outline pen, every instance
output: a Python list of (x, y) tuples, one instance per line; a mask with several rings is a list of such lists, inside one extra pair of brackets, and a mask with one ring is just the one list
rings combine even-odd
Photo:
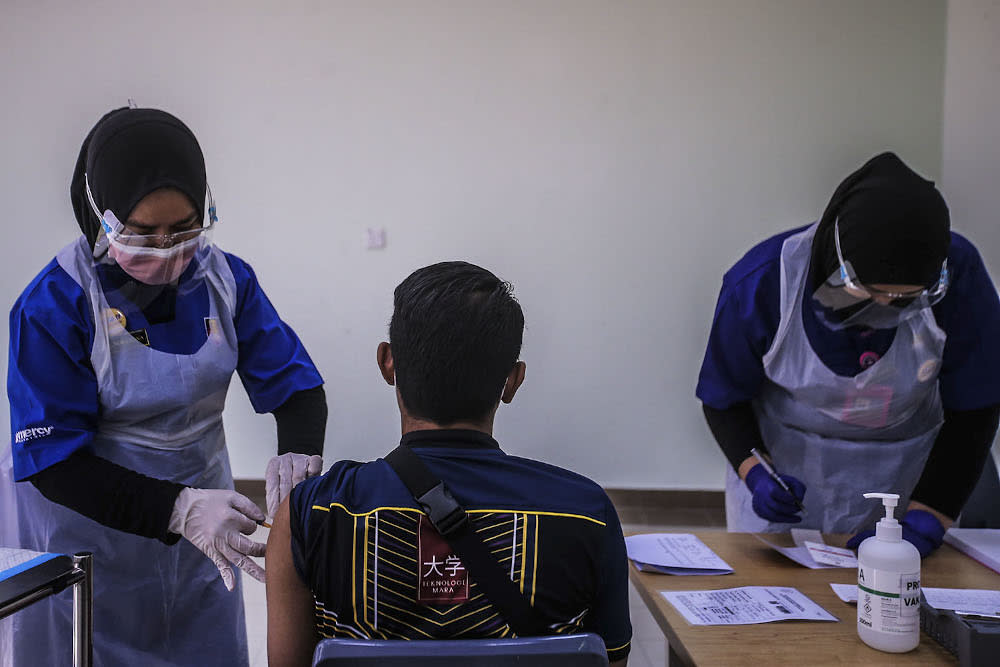
[(759, 461), (771, 478), (775, 480), (783, 489), (789, 493), (798, 508), (804, 513), (806, 512), (805, 508), (788, 486), (780, 477), (772, 465), (768, 463), (760, 452), (756, 448), (752, 448), (750, 452)]

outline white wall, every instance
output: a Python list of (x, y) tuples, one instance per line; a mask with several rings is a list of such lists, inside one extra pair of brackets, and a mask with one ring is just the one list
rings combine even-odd
[(1000, 181), (1000, 0), (949, 0), (947, 10), (947, 39), (943, 129), (942, 184), (954, 225), (973, 238), (990, 269), (995, 283), (1000, 277), (1000, 201), (997, 194)]
[[(251, 261), (273, 301), (305, 341), (326, 379), (331, 409), (326, 459), (376, 457), (399, 439), (394, 397), (375, 371), (374, 346), (386, 336), (393, 287), (412, 270), (437, 260), (461, 258), (481, 264), (513, 282), (525, 312), (527, 380), (516, 401), (498, 416), (498, 437), (508, 451), (565, 464), (614, 487), (721, 488), (724, 461), (709, 437), (693, 392), (722, 272), (757, 239), (816, 218), (839, 180), (872, 154), (891, 147), (930, 178), (939, 176), (944, 38), (944, 0), (521, 1), (322, 2), (318, 0), (142, 3), (5, 0), (0, 6), (1, 186), (7, 254), (0, 264), (0, 304), (4, 308), (77, 229), (65, 194), (79, 143), (99, 114), (133, 96), (143, 105), (167, 108), (189, 123), (202, 142), (222, 218), (216, 241)], [(274, 446), (272, 417), (252, 415), (246, 396), (236, 383), (225, 415), (236, 476), (259, 477)], [(366, 227), (386, 227), (389, 248), (370, 252), (362, 247)]]

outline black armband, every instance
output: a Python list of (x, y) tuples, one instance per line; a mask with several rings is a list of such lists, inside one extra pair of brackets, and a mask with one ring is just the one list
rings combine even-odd
[(703, 403), (703, 411), (710, 430), (734, 470), (738, 472), (740, 464), (751, 455), (750, 449), (755, 448), (764, 453), (768, 452), (763, 442), (756, 416), (749, 402), (741, 402), (723, 410), (715, 409)]
[(105, 526), (144, 537), (159, 539), (168, 544), (177, 543), (179, 536), (168, 531), (169, 520), (178, 494), (186, 486), (172, 482), (146, 476), (85, 451), (77, 451), (68, 458), (33, 475), (28, 480), (49, 500), (64, 506)]
[(278, 455), (291, 452), (311, 455), (322, 455), (323, 452), (328, 411), (324, 389), (322, 385), (311, 389), (303, 390), (295, 393), (273, 412), (277, 427)]

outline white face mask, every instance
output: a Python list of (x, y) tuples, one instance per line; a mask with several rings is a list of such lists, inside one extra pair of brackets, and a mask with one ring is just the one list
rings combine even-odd
[(198, 236), (168, 248), (161, 248), (126, 245), (112, 235), (109, 239), (109, 256), (115, 260), (124, 271), (138, 281), (150, 285), (159, 285), (171, 283), (177, 280), (190, 263), (201, 243), (204, 237)]

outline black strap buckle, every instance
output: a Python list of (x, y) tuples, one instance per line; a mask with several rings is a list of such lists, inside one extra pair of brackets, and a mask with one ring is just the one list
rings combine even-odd
[(464, 527), (468, 519), (466, 512), (457, 502), (442, 482), (440, 482), (424, 494), (416, 499), (427, 514), (431, 522), (440, 534), (445, 537), (454, 534)]

